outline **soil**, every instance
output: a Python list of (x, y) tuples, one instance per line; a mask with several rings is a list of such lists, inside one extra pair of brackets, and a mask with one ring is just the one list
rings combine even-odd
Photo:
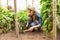
[[(15, 32), (8, 32), (8, 33), (0, 34), (0, 40), (46, 40), (46, 36), (45, 33), (42, 32), (26, 32), (26, 33), (21, 33), (19, 34), (19, 37), (16, 37), (16, 35)], [(49, 37), (48, 40), (53, 40)], [(59, 37), (58, 38), (59, 38)], [(59, 40), (59, 39), (58, 39)]]
[(60, 32), (57, 32), (57, 40), (60, 40)]

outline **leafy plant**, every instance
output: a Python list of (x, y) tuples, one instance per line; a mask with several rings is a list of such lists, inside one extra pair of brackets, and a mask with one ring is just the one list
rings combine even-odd
[(52, 0), (42, 0), (40, 1), (41, 5), (41, 13), (42, 17), (43, 25), (42, 27), (45, 32), (47, 31), (51, 31), (52, 29), (53, 24), (52, 26), (53, 19), (52, 14)]
[(7, 32), (7, 31), (12, 29), (14, 26), (14, 13), (13, 12), (9, 12), (7, 9), (0, 7), (0, 27), (2, 30), (2, 32)]
[(20, 10), (18, 13), (18, 19), (19, 23), (20, 27), (19, 25), (20, 32), (24, 32), (23, 31), (25, 28), (28, 16), (28, 14), (27, 10), (22, 10), (24, 11)]
[[(60, 0), (57, 0), (57, 18), (56, 16), (57, 20), (57, 25), (58, 29), (60, 29)], [(58, 30), (58, 31), (59, 31), (60, 30)]]

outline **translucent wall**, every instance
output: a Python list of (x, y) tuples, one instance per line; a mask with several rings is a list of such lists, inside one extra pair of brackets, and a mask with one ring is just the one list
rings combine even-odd
[[(21, 10), (25, 10), (26, 8), (26, 0), (16, 0), (17, 4), (16, 2), (17, 6), (17, 11)], [(41, 9), (40, 8), (40, 0), (34, 0), (34, 5), (33, 5), (36, 9), (37, 10)], [(6, 8), (7, 6), (7, 0), (1, 0), (1, 5)], [(8, 5), (12, 6), (13, 10), (14, 8), (14, 0), (8, 0)], [(30, 6), (32, 6), (32, 0), (27, 0), (27, 7)]]

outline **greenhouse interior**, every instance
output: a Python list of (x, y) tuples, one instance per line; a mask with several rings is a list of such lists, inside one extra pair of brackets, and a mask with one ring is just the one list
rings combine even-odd
[[(0, 0), (0, 40), (60, 40), (60, 0)], [(27, 24), (29, 24), (28, 28), (27, 26), (26, 28)], [(40, 21), (39, 19), (40, 17)], [(34, 22), (34, 24), (32, 23)], [(33, 27), (32, 25), (33, 24)]]

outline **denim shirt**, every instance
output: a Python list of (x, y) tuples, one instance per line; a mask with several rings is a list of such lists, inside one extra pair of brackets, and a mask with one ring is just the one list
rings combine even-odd
[[(36, 15), (38, 21), (40, 25), (41, 27), (42, 25), (42, 18), (40, 14), (40, 13), (37, 12)], [(28, 16), (28, 21), (30, 25), (32, 22), (33, 21), (29, 21), (30, 20), (30, 16)], [(36, 24), (35, 21), (34, 24)]]

